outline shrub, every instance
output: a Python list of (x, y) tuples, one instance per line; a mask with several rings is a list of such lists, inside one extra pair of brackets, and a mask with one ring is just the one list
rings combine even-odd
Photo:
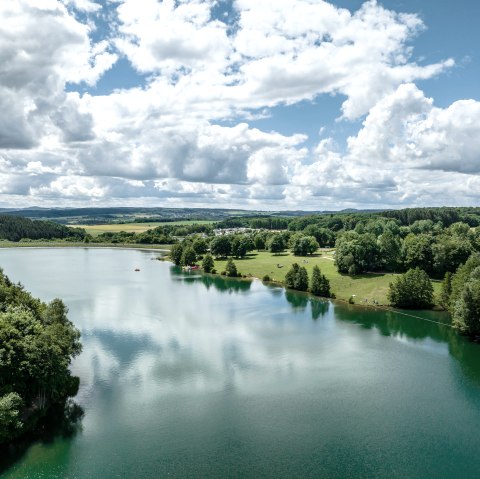
[(237, 268), (233, 260), (230, 258), (227, 262), (225, 270), (226, 274), (226, 276), (231, 277), (235, 277), (239, 276), (239, 274), (237, 270)]
[(325, 297), (330, 297), (330, 283), (328, 279), (322, 274), (318, 266), (314, 266), (312, 274), (311, 285), (310, 290), (312, 294)]
[(213, 256), (209, 253), (207, 253), (203, 259), (202, 264), (203, 270), (207, 273), (209, 273), (213, 271), (214, 267), (214, 263)]
[(433, 286), (426, 272), (418, 268), (408, 270), (405, 274), (399, 276), (390, 284), (390, 288), (388, 294), (388, 298), (393, 306), (405, 308), (430, 308), (433, 304)]

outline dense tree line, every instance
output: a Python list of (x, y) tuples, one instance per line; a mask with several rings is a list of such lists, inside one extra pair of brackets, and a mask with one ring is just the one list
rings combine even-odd
[(476, 337), (480, 337), (480, 253), (473, 253), (466, 262), (459, 267), (455, 273), (451, 274), (446, 274), (442, 285), (442, 294), (441, 299), (444, 306), (452, 315), (452, 323), (455, 328), (461, 332), (470, 336)]
[(80, 379), (71, 375), (69, 368), (71, 359), (81, 352), (80, 333), (67, 318), (67, 309), (61, 300), (55, 299), (47, 304), (33, 297), (20, 285), (14, 284), (0, 271), (0, 444), (5, 443), (30, 429), (34, 429), (38, 420), (50, 407), (64, 403), (67, 397), (76, 395)]
[(76, 241), (80, 241), (84, 240), (86, 233), (84, 229), (78, 228), (70, 228), (50, 221), (32, 220), (18, 216), (0, 215), (0, 239), (4, 239), (17, 242), (23, 239), (38, 240), (43, 239), (47, 240), (56, 239), (66, 239)]
[(216, 227), (220, 229), (239, 228), (264, 229), (269, 230), (282, 230), (287, 229), (289, 224), (292, 219), (285, 217), (262, 216), (260, 217), (235, 217), (226, 219), (216, 224)]
[(466, 207), (443, 207), (439, 208), (411, 208), (399, 210), (384, 211), (379, 215), (389, 218), (393, 218), (399, 220), (401, 225), (409, 226), (417, 221), (428, 220), (436, 223), (440, 222), (443, 226), (447, 227), (454, 223), (463, 222), (475, 227), (480, 225), (480, 208)]
[(350, 274), (358, 274), (371, 271), (385, 271), (402, 272), (414, 268), (420, 268), (433, 277), (442, 278), (448, 272), (453, 272), (468, 259), (473, 252), (480, 251), (480, 228), (472, 228), (468, 224), (460, 222), (454, 223), (445, 229), (440, 223), (435, 223), (431, 220), (417, 220), (409, 227), (399, 226), (398, 222), (382, 218), (365, 222), (359, 222), (353, 230), (344, 232), (337, 235), (336, 248), (336, 264), (340, 272)]

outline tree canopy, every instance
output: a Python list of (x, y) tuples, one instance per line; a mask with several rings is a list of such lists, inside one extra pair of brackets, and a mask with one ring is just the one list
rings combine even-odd
[(410, 309), (420, 308), (430, 308), (433, 304), (433, 286), (426, 272), (418, 268), (407, 270), (407, 272), (399, 276), (390, 284), (390, 288), (388, 294), (388, 298), (393, 306)]
[(80, 228), (70, 228), (50, 221), (34, 220), (18, 216), (0, 215), (0, 239), (4, 239), (17, 242), (22, 239), (27, 239), (36, 240), (43, 239), (47, 240), (54, 239), (70, 239), (83, 241), (86, 235), (85, 230)]
[[(46, 304), (34, 298), (19, 285), (14, 284), (0, 271), (0, 443), (7, 441), (24, 431), (25, 425), (21, 418), (29, 415), (24, 411), (39, 411), (64, 401), (66, 397), (76, 395), (79, 383), (79, 379), (71, 375), (69, 368), (72, 358), (81, 352), (80, 333), (67, 318), (67, 309), (61, 300), (56, 299)], [(31, 426), (36, 421), (30, 421)]]

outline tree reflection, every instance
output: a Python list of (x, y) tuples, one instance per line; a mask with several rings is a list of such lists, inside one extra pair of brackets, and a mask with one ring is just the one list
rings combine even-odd
[(178, 267), (172, 267), (170, 270), (172, 276), (182, 279), (184, 283), (202, 283), (208, 290), (212, 287), (221, 292), (228, 292), (228, 293), (249, 291), (251, 288), (252, 281), (248, 279), (236, 278), (230, 278), (218, 275), (205, 274), (194, 271), (184, 271)]
[(480, 355), (480, 344), (472, 342), (467, 338), (460, 335), (451, 329), (449, 344), (449, 352), (454, 358), (458, 360), (463, 371), (467, 377), (475, 382), (475, 383), (480, 384), (480, 363), (479, 359)]
[(312, 298), (310, 299), (311, 307), (312, 318), (313, 320), (317, 320), (322, 316), (323, 316), (329, 311), (330, 303), (328, 300), (323, 300), (316, 298)]
[(307, 294), (303, 293), (294, 292), (286, 289), (285, 293), (285, 297), (287, 301), (291, 304), (294, 309), (299, 310), (305, 310), (309, 302), (309, 298)]
[(60, 438), (64, 439), (73, 437), (82, 430), (82, 426), (81, 422), (84, 416), (84, 409), (72, 399), (68, 399), (64, 404), (51, 407), (45, 416), (38, 421), (35, 431), (26, 434), (10, 444), (0, 446), (0, 474), (5, 472), (18, 461), (19, 461), (33, 443), (38, 442), (45, 444), (49, 444)]
[[(406, 338), (412, 341), (432, 340), (438, 343), (444, 343), (448, 345), (448, 351), (459, 363), (463, 371), (468, 378), (480, 384), (480, 344), (474, 343), (467, 338), (460, 335), (447, 324), (431, 322), (432, 317), (428, 317), (423, 320), (419, 317), (408, 317), (401, 312), (362, 308), (356, 306), (342, 305), (335, 309), (335, 316), (342, 321), (353, 322), (367, 329), (377, 329), (382, 335)], [(415, 315), (416, 311), (411, 313)]]

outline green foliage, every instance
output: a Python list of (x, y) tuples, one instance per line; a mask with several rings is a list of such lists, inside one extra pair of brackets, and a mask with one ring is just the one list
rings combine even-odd
[(0, 444), (1, 444), (10, 440), (17, 436), (21, 431), (23, 427), (23, 424), (20, 418), (20, 414), (23, 407), (23, 401), (19, 394), (11, 392), (0, 398)]
[(335, 241), (336, 237), (334, 232), (325, 227), (321, 227), (318, 225), (312, 224), (305, 227), (303, 233), (308, 236), (313, 236), (319, 244), (319, 247), (331, 247), (335, 245)]
[(239, 274), (237, 270), (237, 268), (234, 262), (230, 257), (229, 260), (227, 262), (225, 269), (226, 276), (231, 277), (235, 277), (239, 276)]
[(435, 228), (435, 224), (432, 220), (428, 219), (429, 220), (416, 220), (410, 227), (410, 231), (416, 235), (421, 234), (426, 234), (433, 233)]
[(213, 256), (209, 253), (207, 253), (204, 257), (202, 262), (202, 266), (203, 270), (207, 273), (211, 273), (213, 271), (214, 267), (214, 261)]
[(192, 266), (196, 263), (197, 257), (195, 251), (192, 246), (186, 246), (183, 250), (181, 260), (181, 264), (184, 266)]
[(170, 257), (174, 264), (178, 266), (182, 264), (183, 249), (184, 249), (183, 245), (180, 243), (178, 243), (173, 245), (171, 250), (170, 253)]
[(295, 285), (295, 280), (299, 270), (299, 266), (298, 263), (293, 263), (291, 267), (285, 276), (285, 280), (284, 280), (286, 288), (293, 289), (294, 289)]
[(450, 235), (459, 237), (460, 238), (467, 238), (470, 232), (470, 226), (466, 223), (462, 222), (458, 222), (449, 226), (447, 231)]
[(71, 228), (55, 223), (49, 221), (33, 220), (18, 216), (0, 215), (0, 239), (4, 239), (16, 242), (25, 239), (37, 240), (42, 239), (48, 240), (55, 239), (66, 239), (70, 238), (79, 241), (83, 241), (86, 235), (85, 229)]
[(475, 270), (477, 274), (472, 274), (468, 282), (465, 284), (459, 297), (455, 303), (453, 310), (452, 323), (454, 327), (463, 333), (472, 336), (480, 336), (480, 266)]
[(271, 230), (282, 230), (287, 229), (288, 225), (292, 218), (274, 217), (267, 216), (269, 217), (237, 217), (229, 218), (218, 223), (216, 227), (225, 229), (232, 228), (247, 228)]
[(214, 237), (210, 244), (210, 250), (213, 255), (218, 258), (223, 257), (227, 257), (231, 252), (231, 241), (228, 235), (223, 235)]
[(305, 267), (300, 267), (294, 281), (294, 289), (301, 291), (306, 291), (308, 290), (309, 282), (308, 275), (307, 271)]
[(440, 222), (445, 226), (448, 226), (459, 221), (463, 218), (468, 216), (470, 209), (466, 208), (410, 208), (408, 209), (388, 211), (380, 213), (385, 217), (398, 219), (402, 225), (411, 225), (419, 220), (430, 220), (435, 223)]
[(397, 277), (395, 281), (391, 283), (388, 295), (389, 300), (393, 306), (410, 309), (421, 308), (430, 308), (433, 304), (433, 286), (426, 272), (418, 268), (408, 270), (405, 274)]
[(302, 291), (308, 291), (308, 275), (307, 271), (305, 267), (301, 267), (296, 263), (294, 263), (286, 274), (285, 279), (285, 286), (288, 288), (297, 290)]
[(381, 267), (387, 271), (395, 271), (399, 268), (401, 259), (401, 242), (400, 237), (389, 230), (386, 230), (378, 239), (379, 255), (381, 259)]
[(291, 240), (291, 244), (292, 250), (294, 255), (299, 256), (306, 256), (314, 253), (318, 250), (319, 246), (317, 240), (312, 236), (306, 236), (297, 233)]
[[(167, 224), (169, 223), (138, 233), (131, 231), (108, 231), (100, 234), (95, 237), (96, 242), (131, 244), (175, 244), (178, 237), (185, 237), (198, 234), (212, 234), (213, 230), (213, 226), (209, 224), (198, 223), (186, 224)], [(196, 238), (197, 244), (193, 243), (194, 249), (198, 249), (197, 254), (204, 254), (206, 243), (203, 238)], [(114, 223), (106, 226), (116, 226)]]
[(270, 282), (271, 280), (270, 276), (267, 274), (263, 276), (262, 281), (266, 282)]
[(453, 277), (452, 273), (448, 272), (447, 272), (444, 277), (443, 281), (442, 282), (442, 286), (440, 296), (440, 304), (446, 309), (448, 309), (449, 305), (450, 298), (452, 290), (452, 277)]
[(471, 275), (476, 268), (480, 266), (480, 253), (476, 253), (471, 255), (467, 261), (463, 265), (459, 267), (455, 274), (452, 277), (451, 281), (450, 294), (448, 300), (448, 310), (453, 314), (455, 306), (457, 302), (460, 298), (463, 290), (465, 286), (470, 280)]
[(268, 244), (268, 248), (271, 253), (276, 254), (283, 252), (285, 249), (285, 243), (281, 234), (275, 234), (269, 238)]
[(480, 254), (476, 253), (471, 255), (464, 265), (460, 266), (455, 274), (451, 277), (450, 286), (449, 288), (446, 276), (444, 282), (444, 294), (442, 294), (442, 300), (446, 303), (449, 310), (452, 314), (452, 324), (456, 329), (465, 334), (472, 336), (480, 336)]
[[(447, 272), (455, 272), (460, 265), (464, 263), (469, 258), (473, 251), (472, 244), (466, 236), (462, 236), (445, 234), (437, 236), (435, 244), (432, 245), (433, 261), (433, 269), (436, 275), (441, 277)], [(461, 223), (456, 223), (449, 228), (450, 231), (455, 231), (455, 226), (463, 224)]]
[(378, 261), (379, 250), (375, 236), (370, 233), (360, 234), (356, 232), (348, 232), (338, 237), (336, 244), (336, 254), (335, 261), (339, 272), (356, 275), (366, 271), (374, 271), (378, 269)]
[(322, 274), (318, 266), (314, 266), (312, 273), (311, 283), (310, 290), (311, 293), (317, 296), (329, 297), (331, 296), (330, 287), (330, 283), (326, 276)]
[(6, 276), (0, 272), (0, 442), (13, 438), (20, 431), (19, 414), (24, 409), (38, 411), (65, 400), (68, 396), (76, 394), (80, 380), (71, 376), (69, 368), (72, 358), (81, 353), (80, 333), (67, 318), (67, 308), (61, 300), (55, 299), (47, 305), (34, 298), (19, 285), (12, 284)]
[(431, 235), (423, 234), (415, 235), (410, 233), (404, 240), (402, 252), (405, 267), (409, 269), (418, 268), (431, 272), (432, 268), (433, 253), (432, 250), (433, 238)]
[(192, 245), (193, 248), (197, 256), (199, 256), (203, 255), (207, 252), (208, 248), (207, 242), (202, 238), (198, 238), (196, 239), (195, 239)]
[(254, 242), (255, 249), (260, 250), (264, 250), (266, 247), (266, 243), (265, 236), (260, 234), (256, 234), (258, 235), (255, 235)]
[(249, 245), (245, 236), (243, 236), (237, 235), (239, 236), (234, 236), (231, 242), (231, 253), (234, 257), (238, 258), (242, 258), (246, 255), (248, 251)]

